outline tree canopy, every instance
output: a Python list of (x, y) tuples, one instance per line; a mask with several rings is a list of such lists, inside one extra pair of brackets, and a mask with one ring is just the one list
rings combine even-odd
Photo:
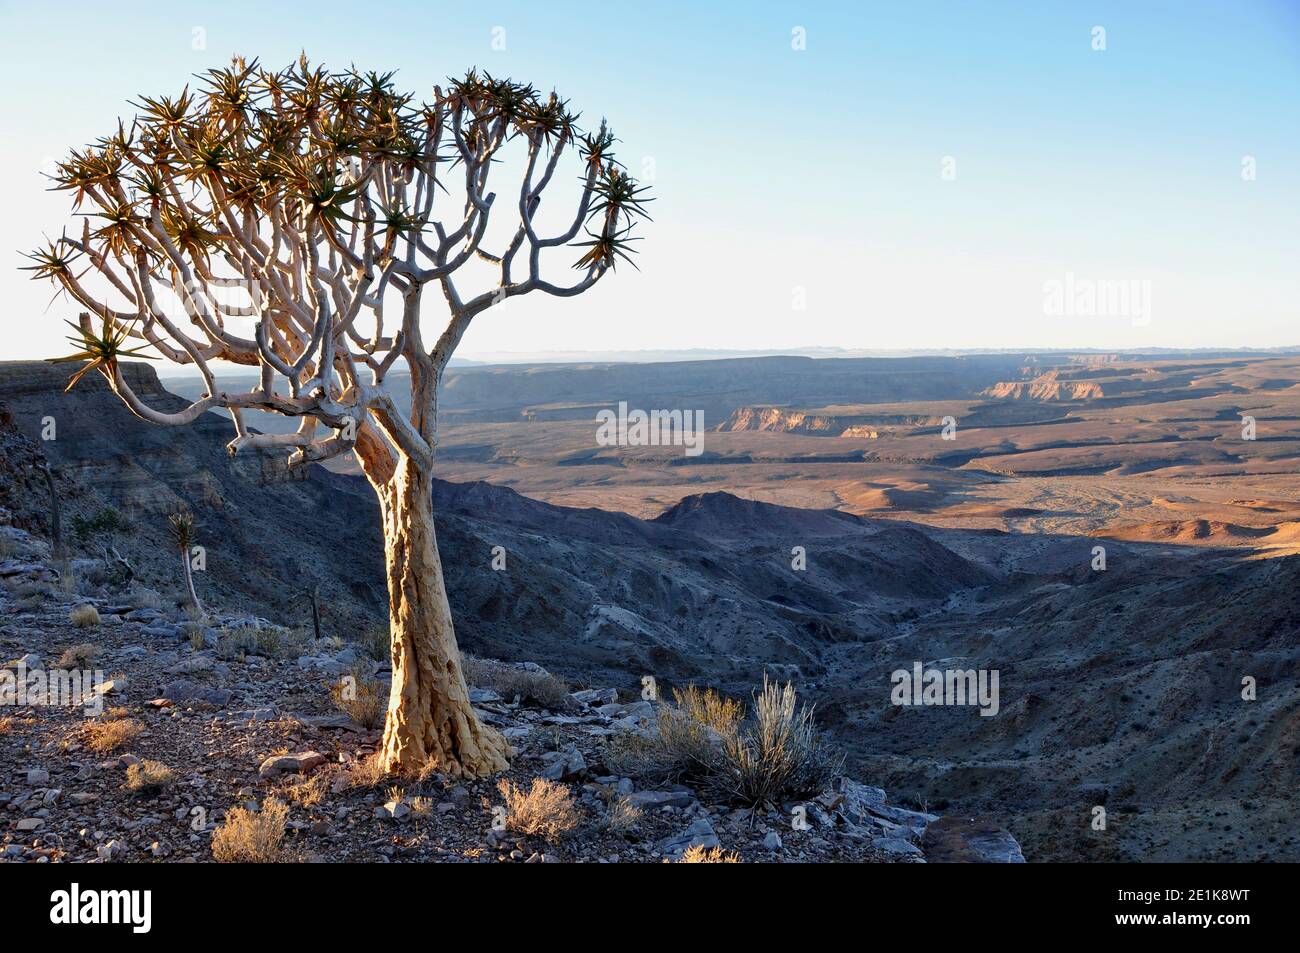
[[(296, 461), (326, 459), (369, 439), (371, 463), (382, 465), (380, 446), (424, 462), (431, 457), (437, 381), (474, 315), (508, 298), (536, 291), (561, 297), (582, 293), (632, 255), (633, 226), (646, 215), (647, 192), (614, 156), (615, 137), (605, 122), (586, 132), (566, 100), (528, 85), (473, 70), (434, 89), (427, 103), (397, 89), (394, 73), (328, 70), (304, 58), (277, 72), (237, 58), (174, 96), (140, 97), (135, 119), (58, 164), (54, 188), (70, 191), (83, 220), (78, 234), (64, 234), (31, 254), (33, 277), (51, 279), (86, 309), (72, 324), (76, 352), (63, 360), (86, 362), (71, 381), (97, 368), (136, 414), (158, 423), (182, 424), (217, 406), (230, 409), (237, 432), (229, 447), (287, 445)], [(155, 355), (198, 368), (208, 392), (185, 410), (167, 413), (146, 406), (119, 372), (122, 357)], [(538, 211), (565, 154), (573, 156), (578, 173), (576, 208), (549, 234), (542, 227)], [(304, 418), (297, 434), (251, 434), (240, 413), (250, 408)], [(243, 393), (224, 392), (214, 381), (213, 361), (257, 366), (261, 383)], [(410, 370), (416, 398), (410, 415), (399, 413), (382, 381), (400, 357)], [(422, 291), (436, 282), (445, 301), (446, 327), (428, 344), (421, 325)], [(520, 144), (518, 191), (501, 200), (488, 184), (514, 142)], [(543, 252), (571, 246), (577, 278), (560, 283), (543, 275)], [(482, 292), (462, 295), (456, 274), (471, 261), (489, 265), (495, 279)], [(492, 249), (485, 240), (495, 208), (508, 224)], [(373, 440), (372, 420), (388, 440)]]

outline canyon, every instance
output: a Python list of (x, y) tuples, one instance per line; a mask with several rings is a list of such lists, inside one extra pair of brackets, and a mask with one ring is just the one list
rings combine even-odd
[[(779, 358), (669, 365), (459, 368), (448, 382), (434, 510), (458, 634), (464, 650), (489, 658), (536, 662), (569, 678), (635, 692), (646, 674), (668, 687), (703, 683), (744, 698), (765, 675), (794, 682), (861, 776), (919, 808), (998, 816), (1032, 860), (1300, 859), (1294, 827), (1296, 758), (1300, 748), (1300, 559), (1294, 553), (1297, 498), (1294, 356), (1120, 356), (1093, 364), (1024, 353), (977, 359), (917, 358), (895, 367)], [(288, 474), (274, 456), (229, 457), (230, 423), (211, 413), (191, 427), (165, 430), (137, 422), (94, 376), (65, 396), (62, 368), (0, 363), (0, 398), (17, 428), (51, 460), (68, 520), (112, 504), (131, 518), (118, 548), (159, 587), (177, 575), (165, 542), (166, 514), (180, 504), (196, 512), (210, 556), (198, 584), (204, 600), (300, 625), (309, 618), (308, 592), (326, 592), (324, 626), (344, 634), (382, 622), (385, 602), (376, 508), (369, 487), (346, 467)], [(686, 461), (680, 447), (598, 447), (595, 412), (620, 400), (645, 408), (699, 407), (720, 424), (759, 406), (824, 419), (873, 420), (874, 440), (825, 431), (710, 430), (702, 457)], [(893, 705), (890, 673), (914, 667), (999, 671), (999, 714), (987, 718), (974, 707)], [(995, 400), (980, 392), (1052, 362), (1116, 394), (1111, 378), (1149, 383), (1126, 396)], [(38, 531), (46, 530), (41, 482), (28, 478), (6, 504)], [(141, 395), (166, 410), (183, 405), (148, 365), (126, 368)], [(1257, 417), (1261, 439), (1241, 440), (1239, 411)], [(957, 418), (957, 440), (942, 441), (934, 419)], [(348, 550), (340, 553), (330, 526), (350, 526)], [(1097, 805), (1108, 810), (1109, 832), (1089, 826)], [(504, 572), (491, 567), (494, 546), (510, 554)], [(44, 418), (56, 420), (57, 439), (40, 440)], [(1253, 700), (1242, 697), (1245, 677), (1260, 686)], [(1094, 569), (1096, 546), (1105, 547), (1105, 570)]]

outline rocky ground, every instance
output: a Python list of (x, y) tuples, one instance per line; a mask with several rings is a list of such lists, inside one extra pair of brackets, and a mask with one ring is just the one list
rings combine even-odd
[[(56, 669), (72, 660), (103, 673), (104, 687), (89, 706), (0, 705), (0, 862), (212, 861), (213, 834), (236, 808), (260, 812), (274, 797), (289, 805), (280, 859), (337, 862), (657, 862), (678, 859), (689, 846), (718, 847), (746, 862), (985, 860), (1020, 859), (1011, 835), (978, 820), (937, 817), (893, 806), (883, 791), (842, 777), (816, 799), (757, 811), (715, 802), (683, 786), (645, 787), (604, 767), (605, 744), (617, 731), (653, 731), (655, 704), (599, 687), (570, 691), (534, 664), (512, 666), (551, 687), (547, 704), (481, 687), (472, 692), (481, 717), (503, 731), (517, 750), (505, 778), (525, 789), (539, 776), (566, 788), (576, 810), (578, 826), (561, 836), (524, 835), (493, 828), (503, 799), (496, 779), (467, 781), (437, 775), (406, 781), (379, 776), (370, 765), (380, 731), (360, 725), (334, 705), (329, 686), (351, 672), (383, 686), (387, 665), (367, 656), (367, 647), (286, 629), (262, 619), (213, 611), (201, 624), (170, 608), (148, 590), (89, 583), (100, 576), (91, 560), (77, 560), (60, 575), (44, 541), (12, 526), (0, 526), (6, 556), (0, 563), (0, 659), (11, 672)], [(170, 770), (162, 784), (133, 784), (134, 776), (157, 763)], [(98, 623), (70, 621), (94, 605)], [(492, 672), (492, 663), (476, 662), (471, 672)]]

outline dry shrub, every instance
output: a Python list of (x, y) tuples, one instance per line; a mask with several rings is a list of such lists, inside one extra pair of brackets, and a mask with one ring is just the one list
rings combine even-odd
[(776, 804), (785, 799), (815, 794), (825, 788), (842, 767), (842, 759), (830, 752), (816, 730), (812, 706), (798, 706), (794, 686), (771, 683), (765, 676), (762, 691), (755, 699), (751, 719), (742, 721), (740, 704), (723, 698), (711, 689), (675, 691), (675, 705), (663, 705), (658, 712), (656, 730), (648, 734), (629, 732), (614, 736), (607, 747), (605, 761), (616, 772), (657, 781), (685, 780), (708, 789), (719, 797), (749, 805)]
[(540, 835), (551, 841), (577, 827), (581, 818), (568, 788), (546, 779), (535, 778), (527, 791), (503, 778), (498, 784), (498, 790), (505, 801), (506, 811), (505, 823), (508, 830), (525, 835)]
[(78, 628), (85, 628), (98, 627), (101, 623), (100, 616), (95, 606), (87, 604), (75, 606), (69, 613), (69, 621)]
[(62, 653), (56, 665), (60, 669), (83, 669), (88, 668), (99, 654), (99, 647), (91, 643), (81, 643), (69, 647)]
[(716, 772), (721, 758), (724, 738), (737, 732), (743, 715), (741, 703), (721, 696), (713, 689), (699, 689), (692, 685), (683, 690), (674, 689), (674, 704), (661, 705), (657, 712), (655, 728), (651, 733), (625, 732), (612, 737), (606, 749), (606, 762), (615, 773), (662, 782), (690, 781), (698, 782)]
[(755, 700), (753, 724), (724, 738), (721, 770), (712, 777), (714, 789), (747, 805), (776, 804), (780, 799), (815, 794), (825, 788), (842, 767), (843, 759), (831, 753), (816, 731), (812, 706), (799, 706), (791, 683), (780, 687), (765, 676), (762, 693)]
[(305, 629), (284, 629), (273, 625), (247, 624), (223, 628), (219, 632), (218, 655), (227, 661), (251, 654), (273, 659), (295, 659), (311, 652), (312, 635)]
[(611, 803), (605, 821), (605, 828), (613, 833), (621, 835), (627, 834), (636, 828), (643, 816), (643, 811), (624, 797), (618, 797)]
[(413, 816), (420, 819), (426, 818), (432, 815), (435, 809), (435, 804), (431, 798), (424, 796), (417, 796), (407, 802)]
[(352, 674), (343, 677), (329, 688), (333, 704), (353, 721), (363, 727), (373, 729), (383, 726), (386, 715), (388, 698), (381, 683), (370, 678), (360, 670), (353, 670)]
[(699, 845), (693, 845), (685, 851), (677, 863), (721, 863), (725, 864), (741, 862), (738, 854), (724, 850), (720, 847), (705, 848)]
[(61, 570), (58, 578), (55, 582), (55, 588), (60, 592), (66, 595), (72, 595), (79, 594), (81, 584), (77, 574), (71, 565), (65, 565)]
[(141, 796), (156, 796), (160, 794), (174, 782), (175, 774), (170, 768), (158, 761), (147, 759), (141, 762), (130, 765), (127, 770), (127, 789)]
[(295, 858), (282, 845), (289, 812), (288, 804), (272, 796), (264, 802), (260, 811), (255, 812), (244, 808), (231, 808), (224, 821), (213, 833), (212, 850), (214, 859), (221, 863), (275, 863), (292, 862)]
[(387, 626), (371, 625), (362, 630), (357, 639), (357, 644), (366, 655), (377, 662), (385, 662), (390, 660), (391, 644), (390, 632)]
[(15, 719), (11, 716), (0, 717), (0, 736), (9, 734), (13, 731), (15, 724)]
[(115, 718), (89, 722), (84, 728), (85, 744), (91, 751), (101, 754), (106, 754), (116, 750), (139, 735), (144, 727), (139, 721), (129, 718)]
[(390, 777), (383, 766), (380, 753), (376, 752), (368, 756), (353, 762), (348, 767), (347, 772), (348, 788), (353, 789), (375, 790)]
[(475, 687), (492, 689), (509, 701), (516, 697), (553, 710), (564, 710), (573, 706), (569, 686), (561, 679), (549, 673), (524, 670), (501, 662), (481, 659), (471, 656), (463, 656), (463, 670), (467, 682)]
[(292, 781), (283, 786), (280, 791), (289, 801), (305, 808), (310, 808), (322, 804), (329, 789), (331, 770), (322, 769), (301, 780)]

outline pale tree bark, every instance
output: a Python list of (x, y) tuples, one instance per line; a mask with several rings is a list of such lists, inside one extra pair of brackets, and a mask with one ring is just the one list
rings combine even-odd
[(433, 518), (431, 477), (410, 461), (402, 462), (381, 497), (390, 616), (392, 679), (389, 708), (381, 750), (384, 765), (391, 772), (406, 772), (433, 763), (452, 775), (483, 776), (506, 769), (511, 752), (503, 736), (478, 720), (470, 704), (441, 566)]
[(205, 610), (197, 594), (194, 581), (191, 552), (181, 549), (180, 553), (187, 596), (196, 616), (201, 616), (205, 615)]

